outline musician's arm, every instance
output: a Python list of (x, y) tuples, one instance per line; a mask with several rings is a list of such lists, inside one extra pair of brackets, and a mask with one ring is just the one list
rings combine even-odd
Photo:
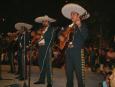
[(82, 24), (78, 27), (77, 33), (78, 31), (80, 35), (83, 40), (85, 40), (86, 39), (88, 35), (88, 31), (87, 27), (84, 23), (80, 23)]

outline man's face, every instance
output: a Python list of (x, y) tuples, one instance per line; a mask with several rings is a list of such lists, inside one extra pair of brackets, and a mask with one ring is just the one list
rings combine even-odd
[(42, 24), (43, 24), (43, 26), (47, 27), (49, 25), (49, 21), (48, 20), (44, 20)]
[(71, 19), (74, 23), (75, 22), (80, 20), (80, 15), (76, 12), (71, 12)]

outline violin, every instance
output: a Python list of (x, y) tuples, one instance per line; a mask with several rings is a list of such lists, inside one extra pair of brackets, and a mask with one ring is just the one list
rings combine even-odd
[(31, 43), (34, 44), (37, 42), (35, 41), (39, 42), (42, 38), (42, 37), (44, 34), (44, 28), (45, 27), (41, 28), (36, 32), (32, 32), (31, 34), (32, 38)]
[(68, 44), (70, 40), (70, 36), (74, 31), (73, 26), (71, 27), (67, 27), (65, 31), (61, 33), (59, 37), (59, 41), (58, 46), (60, 50), (61, 48), (61, 50), (65, 48), (67, 45), (68, 47)]

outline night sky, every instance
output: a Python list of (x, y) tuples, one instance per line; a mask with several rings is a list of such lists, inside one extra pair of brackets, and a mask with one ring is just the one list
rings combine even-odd
[(71, 23), (68, 19), (64, 18), (62, 14), (61, 15), (61, 10), (62, 6), (63, 6), (67, 3), (71, 2), (73, 3), (77, 3), (83, 6), (91, 15), (91, 16), (87, 21), (88, 27), (89, 25), (89, 30), (90, 34), (94, 35), (97, 33), (95, 32), (100, 33), (100, 32), (103, 34), (108, 37), (110, 35), (114, 35), (115, 31), (114, 23), (115, 17), (115, 5), (113, 1), (114, 0), (1, 0), (0, 3), (0, 32), (3, 33), (15, 31), (14, 25), (18, 22), (24, 22), (29, 23), (33, 25), (33, 29), (37, 29), (39, 24), (34, 22), (34, 19), (39, 16), (42, 16), (46, 14), (51, 17), (57, 20), (56, 23), (53, 24), (56, 26), (65, 26)]

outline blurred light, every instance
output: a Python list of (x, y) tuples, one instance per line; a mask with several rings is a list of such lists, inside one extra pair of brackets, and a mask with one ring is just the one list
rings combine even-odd
[(5, 18), (2, 18), (3, 23), (5, 20)]
[(5, 18), (1, 17), (0, 20), (2, 22), (6, 21), (5, 20)]

